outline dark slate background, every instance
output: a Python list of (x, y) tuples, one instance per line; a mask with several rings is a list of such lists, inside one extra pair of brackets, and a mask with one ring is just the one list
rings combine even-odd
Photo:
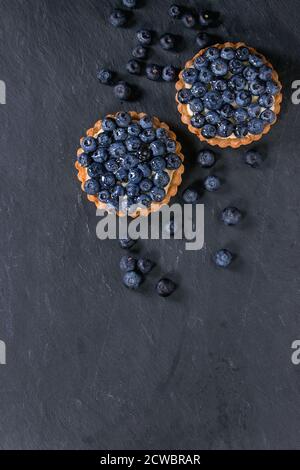
[[(140, 242), (138, 252), (154, 257), (158, 266), (139, 293), (131, 293), (122, 287), (118, 266), (121, 250), (115, 241), (99, 242), (95, 232), (97, 221), (94, 208), (81, 191), (73, 167), (77, 145), (85, 129), (106, 113), (128, 108), (155, 114), (174, 128), (183, 144), (187, 165), (183, 188), (208, 174), (194, 166), (196, 152), (205, 147), (180, 123), (175, 104), (173, 84), (153, 83), (144, 78), (128, 80), (139, 87), (138, 101), (120, 104), (113, 96), (112, 90), (101, 86), (95, 76), (97, 65), (109, 66), (125, 78), (124, 69), (134, 43), (134, 33), (139, 26), (151, 27), (160, 33), (169, 31), (180, 35), (180, 52), (171, 54), (160, 50), (157, 44), (151, 50), (151, 61), (181, 65), (197, 51), (193, 41), (196, 33), (170, 21), (167, 14), (168, 1), (141, 0), (143, 6), (134, 13), (130, 28), (114, 29), (108, 25), (107, 16), (117, 1), (85, 0), (0, 0), (0, 78), (7, 84), (7, 104), (0, 106), (1, 139), (0, 310), (0, 338), (7, 343), (7, 366), (0, 366), (0, 449), (47, 449), (241, 449), (300, 448), (300, 368), (291, 364), (291, 342), (300, 337), (299, 300), (299, 107), (291, 104), (291, 82), (300, 78), (299, 0), (256, 0), (190, 1), (185, 3), (196, 7), (214, 5), (222, 14), (222, 25), (214, 32), (220, 40), (243, 40), (267, 55), (277, 69), (283, 82), (285, 98), (280, 122), (257, 146), (267, 155), (262, 169), (252, 170), (241, 162), (242, 150), (218, 151), (219, 159), (215, 171), (225, 182), (220, 193), (202, 196), (205, 207), (205, 246), (200, 252), (186, 252), (182, 241)], [(235, 204), (247, 213), (243, 223), (237, 228), (226, 228), (218, 221), (219, 211), (228, 204)], [(221, 247), (227, 247), (239, 255), (231, 270), (219, 271), (211, 263), (211, 253)], [(173, 298), (161, 299), (154, 292), (155, 281), (163, 274), (171, 275), (180, 286)]]

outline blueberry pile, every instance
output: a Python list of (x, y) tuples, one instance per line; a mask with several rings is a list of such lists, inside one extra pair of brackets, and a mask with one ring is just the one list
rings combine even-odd
[(280, 92), (280, 85), (273, 78), (273, 71), (260, 55), (252, 53), (247, 47), (242, 46), (235, 49), (231, 47), (224, 47), (220, 49), (216, 47), (209, 47), (200, 55), (195, 58), (192, 67), (186, 68), (181, 72), (181, 77), (186, 86), (177, 92), (177, 98), (180, 103), (187, 106), (187, 112), (191, 116), (190, 123), (194, 128), (201, 129), (201, 133), (204, 138), (209, 139), (217, 137), (226, 138), (233, 136), (237, 138), (245, 138), (248, 134), (260, 135), (266, 126), (274, 123), (276, 119), (274, 111), (275, 96)]
[(78, 163), (87, 170), (88, 179), (84, 184), (84, 189), (87, 194), (97, 196), (100, 202), (106, 203), (109, 208), (116, 210), (131, 210), (138, 207), (144, 207), (149, 208), (153, 202), (160, 203), (165, 198), (172, 175), (182, 164), (181, 158), (176, 154), (176, 141), (171, 138), (168, 131), (163, 127), (156, 127), (151, 117), (145, 115), (139, 120), (132, 119), (130, 113), (120, 112), (114, 117), (106, 117), (102, 122), (102, 130), (97, 137), (88, 136), (82, 139), (81, 144), (83, 151), (78, 157)]

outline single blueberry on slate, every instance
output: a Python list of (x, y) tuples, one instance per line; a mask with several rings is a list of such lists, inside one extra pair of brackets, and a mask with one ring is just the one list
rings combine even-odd
[(219, 13), (212, 11), (207, 10), (199, 13), (199, 22), (201, 26), (206, 27), (213, 26), (216, 22), (219, 16)]
[(193, 13), (191, 12), (187, 12), (182, 15), (182, 22), (185, 27), (189, 28), (193, 28), (196, 24), (196, 19)]
[(179, 19), (182, 14), (182, 7), (179, 6), (175, 4), (174, 4), (172, 5), (171, 5), (168, 11), (169, 15), (170, 16), (174, 19)]
[(232, 206), (228, 207), (227, 207), (222, 211), (221, 218), (224, 224), (227, 225), (231, 226), (232, 225), (237, 225), (240, 221), (242, 217), (242, 216), (241, 212), (235, 207)]
[(182, 197), (184, 202), (188, 204), (195, 204), (199, 199), (199, 194), (197, 190), (192, 188), (188, 188), (183, 192)]
[(196, 43), (200, 49), (202, 49), (206, 47), (212, 42), (212, 38), (208, 33), (204, 32), (199, 32), (196, 36)]
[(139, 288), (143, 280), (141, 274), (135, 271), (129, 271), (131, 272), (126, 272), (123, 277), (123, 283), (126, 287), (130, 289), (135, 290)]
[(206, 177), (204, 181), (204, 187), (206, 190), (211, 192), (216, 191), (220, 188), (221, 184), (221, 183), (220, 179), (217, 176), (213, 175), (209, 175), (211, 176)]
[(132, 51), (132, 54), (134, 58), (139, 59), (146, 59), (148, 52), (147, 48), (141, 45), (137, 45)]
[(151, 31), (146, 29), (142, 29), (137, 32), (137, 38), (138, 42), (142, 45), (150, 45), (152, 41), (152, 36)]
[(137, 0), (122, 0), (123, 4), (125, 7), (133, 9), (136, 8), (137, 4)]
[(216, 265), (219, 267), (225, 268), (229, 266), (231, 263), (233, 259), (233, 255), (232, 254), (229, 250), (225, 249), (220, 249), (222, 250), (219, 250), (214, 254), (213, 259)]
[(175, 37), (171, 34), (166, 33), (160, 37), (160, 44), (162, 48), (166, 50), (170, 50), (174, 49), (175, 45)]
[(107, 85), (111, 85), (113, 80), (113, 72), (107, 69), (100, 69), (97, 73), (97, 77), (99, 81), (103, 84)]
[(139, 260), (138, 258), (137, 264), (138, 270), (143, 274), (147, 274), (152, 270), (154, 266), (154, 262), (152, 260), (145, 258), (140, 258)]
[(109, 20), (113, 27), (120, 27), (125, 25), (127, 21), (127, 16), (125, 11), (119, 9), (115, 9), (111, 14), (109, 17)]
[(115, 96), (121, 100), (129, 100), (132, 95), (132, 91), (130, 85), (127, 83), (123, 81), (120, 81), (114, 88), (114, 92)]
[(216, 161), (215, 154), (210, 150), (203, 150), (199, 152), (197, 158), (197, 162), (204, 168), (209, 168), (213, 167)]
[(175, 80), (177, 76), (177, 72), (175, 67), (171, 65), (166, 65), (168, 66), (163, 67), (162, 73), (162, 77), (164, 81), (171, 82)]
[(156, 81), (162, 78), (162, 70), (160, 66), (156, 64), (148, 64), (146, 67), (146, 77), (151, 80)]
[(244, 157), (244, 161), (245, 163), (253, 168), (257, 168), (261, 165), (263, 160), (262, 156), (260, 152), (256, 150), (247, 150), (245, 153)]
[(134, 240), (130, 238), (127, 238), (123, 239), (119, 239), (119, 243), (122, 249), (129, 249), (133, 247), (136, 244), (137, 240)]
[(159, 296), (166, 297), (170, 296), (176, 289), (176, 284), (171, 280), (167, 278), (163, 278), (159, 280), (156, 286), (156, 292), (157, 292)]
[(134, 59), (132, 59), (128, 61), (126, 65), (126, 69), (128, 72), (129, 73), (135, 75), (140, 75), (141, 73), (141, 65), (139, 61)]
[(130, 255), (123, 255), (120, 261), (120, 269), (125, 272), (134, 271), (136, 267), (136, 259)]

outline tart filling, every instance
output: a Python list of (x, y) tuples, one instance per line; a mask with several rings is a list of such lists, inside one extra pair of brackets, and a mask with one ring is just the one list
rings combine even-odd
[(132, 112), (121, 112), (114, 115), (110, 115), (101, 121), (97, 122), (94, 127), (87, 132), (87, 137), (81, 138), (81, 147), (77, 153), (77, 160), (75, 165), (78, 171), (78, 178), (82, 184), (82, 189), (88, 194), (88, 199), (94, 202), (98, 208), (106, 209), (121, 216), (127, 213), (131, 216), (146, 215), (151, 212), (159, 210), (162, 205), (167, 204), (172, 196), (176, 194), (184, 168), (182, 163), (184, 158), (181, 152), (181, 145), (176, 141), (176, 136), (165, 123), (161, 123), (156, 117), (152, 118), (145, 114)]
[(185, 69), (181, 72), (176, 87), (177, 91), (176, 98), (183, 122), (187, 124), (190, 131), (196, 134), (201, 140), (206, 141), (213, 145), (237, 147), (248, 144), (261, 138), (263, 134), (267, 133), (275, 122), (280, 111), (280, 104), (282, 100), (281, 87), (277, 73), (263, 55), (242, 43), (223, 43), (201, 50), (192, 60), (187, 62)]

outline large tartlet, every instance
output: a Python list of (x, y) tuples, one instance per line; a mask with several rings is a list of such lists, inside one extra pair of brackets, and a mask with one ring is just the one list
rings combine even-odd
[[(187, 125), (190, 132), (196, 134), (199, 139), (208, 143), (222, 148), (229, 147), (236, 148), (260, 140), (263, 135), (268, 133), (277, 120), (280, 111), (280, 107), (282, 100), (282, 87), (277, 73), (270, 62), (261, 54), (254, 49), (241, 42), (237, 43), (232, 43), (228, 42), (224, 44), (216, 44), (202, 50), (186, 63), (185, 69), (180, 72), (178, 81), (176, 84), (176, 99), (182, 122)], [(192, 121), (193, 113), (188, 103), (183, 103), (184, 99), (177, 99), (190, 94), (183, 89), (191, 89), (193, 85), (185, 83), (184, 76), (184, 70), (194, 68), (194, 62), (196, 58), (201, 65), (201, 61), (204, 61), (206, 51), (212, 48), (216, 48), (220, 50), (227, 48), (235, 49), (235, 54), (237, 49), (247, 48), (251, 56), (256, 56), (258, 63), (261, 58), (264, 68), (267, 69), (270, 77), (268, 81), (265, 81), (266, 88), (265, 95), (270, 88), (277, 91), (272, 94), (274, 99), (271, 107), (271, 102), (267, 96), (266, 101), (268, 106), (261, 108), (261, 112), (266, 111), (264, 114), (248, 117), (248, 121), (254, 119), (261, 120), (261, 116), (270, 120), (270, 122), (264, 121), (264, 127), (260, 129), (261, 125), (257, 123), (254, 133), (247, 132), (246, 124), (233, 122), (231, 117), (225, 118), (234, 126), (234, 130), (227, 136), (231, 129), (230, 124), (222, 127), (222, 136), (218, 134), (218, 129), (219, 123), (212, 123), (217, 130), (216, 136), (213, 129), (208, 139), (203, 131), (203, 126), (209, 124), (206, 120), (206, 115), (209, 111), (205, 106), (205, 101), (202, 111), (198, 112), (196, 118)], [(227, 75), (221, 76), (213, 76), (212, 81), (207, 84), (208, 91), (212, 91), (212, 84), (218, 80), (225, 81), (229, 80), (234, 74), (228, 71)], [(247, 73), (251, 78), (248, 68), (255, 68), (244, 59), (244, 68), (247, 67)], [(238, 91), (250, 91), (250, 77), (246, 82), (245, 88)], [(261, 96), (251, 97), (252, 105), (257, 104)], [(251, 81), (261, 81), (258, 66), (257, 70), (257, 77)], [(238, 107), (235, 101), (227, 103), (227, 111), (229, 103), (234, 108)], [(241, 119), (246, 119), (246, 113), (243, 110), (240, 114)], [(212, 113), (209, 113), (208, 119), (219, 118)], [(240, 74), (244, 80), (247, 75), (243, 76), (244, 70), (243, 68)], [(201, 114), (204, 118), (204, 122), (202, 126), (202, 119)], [(220, 83), (220, 88), (226, 85)], [(218, 91), (222, 94), (225, 89)], [(251, 126), (253, 131), (254, 124), (252, 122)], [(268, 90), (267, 83), (271, 83)], [(197, 110), (197, 103), (193, 105)], [(255, 108), (257, 112), (260, 105)], [(198, 127), (193, 126), (194, 122)], [(238, 90), (233, 90), (236, 94)], [(201, 102), (199, 108), (201, 110)], [(206, 79), (205, 73), (203, 76)]]
[[(135, 202), (132, 210), (128, 206), (125, 210), (123, 206), (112, 207), (111, 202), (104, 202), (98, 199), (99, 194), (87, 194), (87, 198), (96, 205), (97, 208), (116, 213), (119, 216), (124, 216), (127, 214), (131, 217), (146, 216), (152, 212), (156, 212), (164, 205), (169, 203), (171, 197), (175, 196), (181, 183), (184, 170), (183, 162), (184, 157), (181, 151), (181, 145), (177, 140), (176, 134), (172, 131), (166, 123), (160, 121), (157, 117), (152, 117), (153, 130), (160, 128), (166, 131), (167, 140), (172, 142), (174, 148), (172, 153), (167, 153), (166, 158), (169, 156), (176, 162), (177, 155), (177, 163), (174, 169), (164, 168), (169, 177), (169, 181), (167, 185), (163, 187), (165, 194), (164, 198), (157, 203), (154, 199), (147, 208), (142, 204)], [(78, 172), (77, 176), (81, 184), (82, 191), (86, 192), (86, 183), (91, 180), (88, 171), (88, 165), (81, 166), (80, 162), (82, 155), (87, 153), (80, 147), (77, 152), (77, 159), (75, 166)], [(98, 139), (99, 135), (104, 133), (102, 126), (102, 120), (98, 120), (93, 127), (86, 131), (86, 136)], [(127, 113), (131, 116), (132, 122), (138, 124), (141, 119), (147, 116), (145, 113), (138, 113), (134, 111), (130, 111)], [(124, 199), (126, 208), (126, 190), (127, 182), (117, 182), (117, 185), (122, 185), (125, 189), (125, 194)], [(119, 113), (107, 115), (106, 118), (114, 120)], [(82, 144), (84, 137), (80, 138), (81, 146)], [(153, 178), (154, 171), (149, 178)], [(151, 163), (143, 161), (149, 165)], [(180, 158), (180, 167), (178, 163)], [(155, 158), (152, 154), (152, 159)]]

